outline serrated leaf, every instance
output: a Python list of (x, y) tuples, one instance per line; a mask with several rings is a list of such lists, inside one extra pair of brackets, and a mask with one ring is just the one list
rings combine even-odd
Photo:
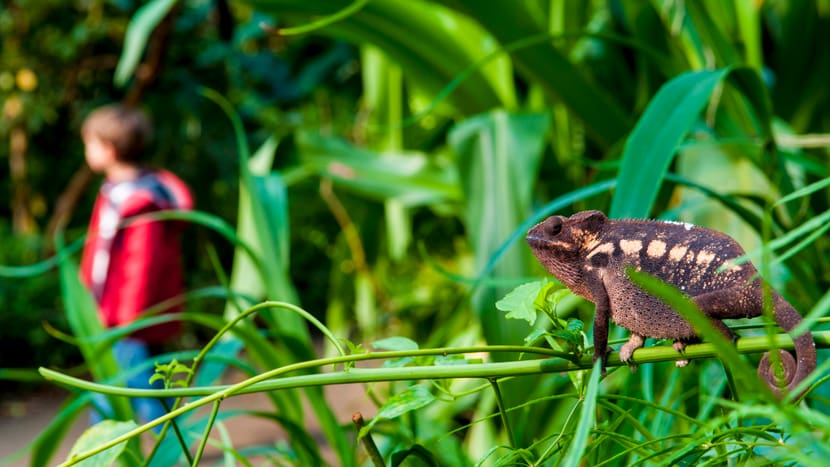
[(536, 300), (547, 284), (547, 281), (536, 281), (520, 285), (507, 294), (495, 304), (496, 308), (507, 313), (505, 317), (509, 319), (524, 319), (532, 326), (536, 320), (537, 316)]
[[(80, 454), (87, 452), (138, 427), (134, 421), (123, 421), (105, 420), (89, 428), (77, 439), (68, 456), (67, 461)], [(91, 457), (74, 464), (81, 467), (106, 467), (114, 463), (128, 445), (126, 441), (103, 451)]]
[(428, 387), (421, 385), (417, 385), (411, 387), (406, 390), (391, 397), (380, 409), (375, 417), (364, 427), (360, 431), (359, 437), (365, 436), (372, 427), (380, 420), (391, 420), (411, 411), (416, 410), (432, 403), (435, 399)]

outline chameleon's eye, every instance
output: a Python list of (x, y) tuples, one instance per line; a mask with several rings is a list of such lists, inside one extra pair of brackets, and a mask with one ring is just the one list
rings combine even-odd
[(560, 219), (555, 218), (547, 224), (546, 229), (546, 233), (550, 236), (556, 236), (561, 232), (562, 228), (562, 223)]

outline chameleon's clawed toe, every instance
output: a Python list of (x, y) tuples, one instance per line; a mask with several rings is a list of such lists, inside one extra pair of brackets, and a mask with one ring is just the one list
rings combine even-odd
[[(685, 353), (686, 343), (681, 341), (677, 340), (673, 344), (673, 348), (681, 355)], [(679, 359), (675, 361), (675, 366), (679, 368), (686, 367), (689, 363), (689, 359)]]

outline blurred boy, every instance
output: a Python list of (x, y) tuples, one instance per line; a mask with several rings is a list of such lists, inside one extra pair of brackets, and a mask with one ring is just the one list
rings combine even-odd
[[(189, 188), (171, 172), (146, 167), (141, 162), (152, 133), (152, 127), (144, 112), (115, 104), (94, 110), (86, 119), (81, 130), (87, 163), (93, 172), (104, 174), (105, 180), (96, 198), (81, 262), (81, 279), (91, 290), (98, 304), (99, 317), (106, 328), (129, 324), (138, 319), (144, 310), (183, 293), (184, 289), (179, 241), (181, 223), (140, 219), (125, 223), (132, 216), (170, 209), (191, 209), (193, 204)], [(158, 346), (172, 340), (179, 334), (181, 324), (175, 321), (138, 330), (113, 345), (113, 353), (118, 364), (125, 371), (151, 359), (158, 352)], [(164, 414), (163, 406), (156, 399), (133, 399), (133, 407), (139, 420), (147, 421)], [(135, 388), (146, 388), (154, 370), (151, 364), (145, 370), (128, 379), (127, 386)], [(109, 407), (97, 400), (98, 409), (104, 417), (108, 417)], [(180, 308), (174, 306), (165, 311), (176, 311)]]

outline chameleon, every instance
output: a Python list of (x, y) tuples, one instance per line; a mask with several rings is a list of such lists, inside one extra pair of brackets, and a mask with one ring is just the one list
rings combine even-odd
[[(535, 256), (546, 269), (574, 293), (594, 303), (596, 309), (593, 322), (594, 361), (601, 358), (603, 369), (608, 352), (609, 318), (630, 332), (630, 336), (619, 352), (620, 360), (631, 365), (633, 352), (644, 345), (645, 338), (673, 339), (673, 347), (682, 354), (687, 344), (701, 341), (693, 327), (666, 303), (644, 291), (629, 280), (627, 270), (631, 268), (655, 276), (686, 294), (723, 334), (734, 341), (738, 336), (721, 320), (761, 316), (764, 308), (764, 287), (755, 267), (749, 262), (732, 261), (744, 255), (744, 251), (734, 239), (720, 232), (680, 222), (644, 220), (611, 220), (602, 211), (580, 211), (569, 217), (551, 216), (533, 227), (525, 238)], [(785, 388), (790, 391), (816, 367), (816, 351), (812, 334), (808, 331), (793, 337), (796, 357), (779, 349), (784, 370)], [(770, 290), (775, 323), (790, 333), (803, 319), (800, 315), (776, 290)], [(762, 357), (757, 373), (777, 395), (781, 394), (768, 353)], [(677, 366), (685, 366), (689, 360), (677, 360)]]

